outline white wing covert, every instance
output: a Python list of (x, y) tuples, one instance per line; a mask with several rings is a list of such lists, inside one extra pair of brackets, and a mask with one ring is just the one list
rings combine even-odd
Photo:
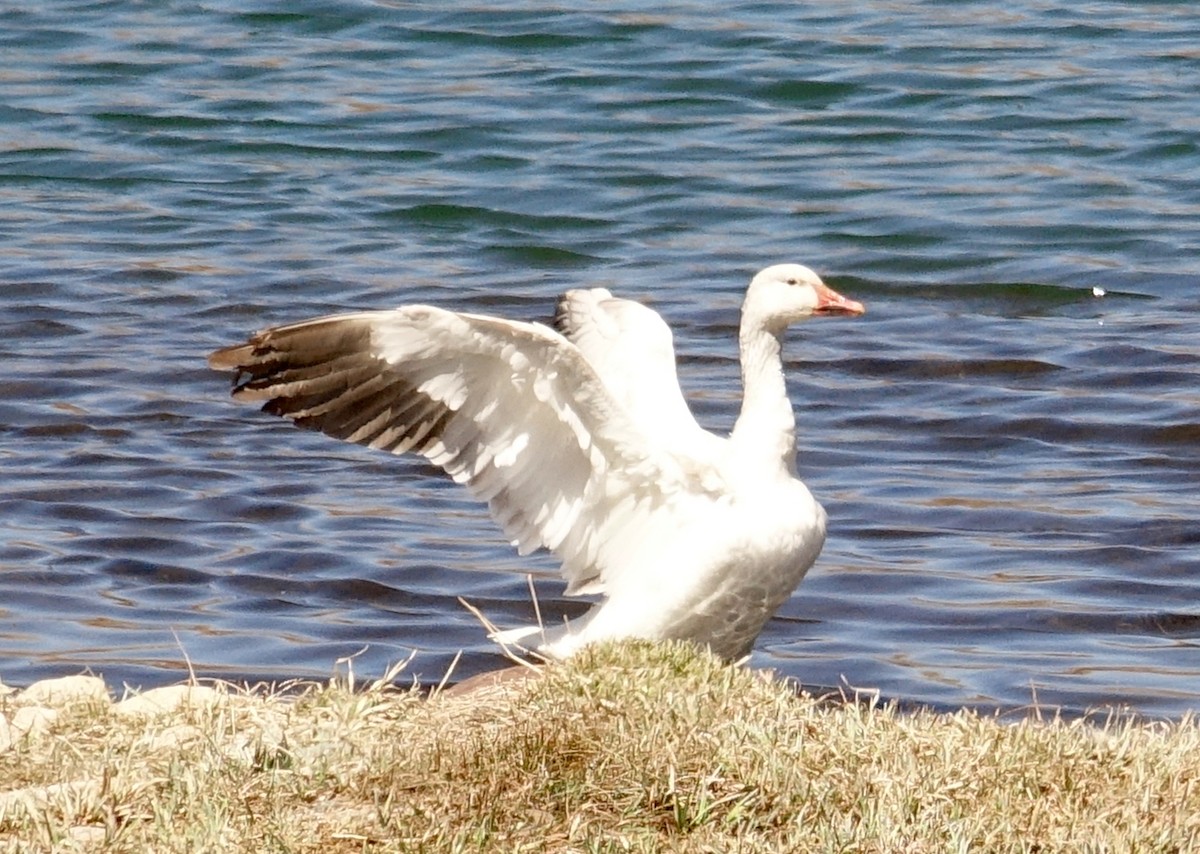
[(233, 395), (239, 399), (264, 401), (263, 410), (339, 438), (399, 454), (410, 451), (424, 456), (489, 504), (490, 511), (523, 555), (543, 545), (561, 558), (569, 593), (604, 592), (623, 571), (617, 560), (636, 540), (653, 534), (645, 524), (671, 524), (671, 512), (646, 512), (711, 490), (713, 475), (649, 442), (578, 348), (547, 327), (419, 306), (327, 317), (259, 332), (247, 343), (217, 351), (209, 358), (212, 368), (238, 370)]

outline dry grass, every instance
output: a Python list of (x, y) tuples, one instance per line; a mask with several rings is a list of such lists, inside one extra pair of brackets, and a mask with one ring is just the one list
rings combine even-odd
[[(94, 700), (68, 705), (46, 729), (18, 740), (0, 754), (0, 850), (340, 852), (425, 851), (1188, 851), (1200, 849), (1200, 728), (1191, 720), (1178, 724), (1003, 722), (966, 712), (949, 715), (817, 702), (683, 646), (624, 645), (597, 649), (536, 678), (473, 694), (432, 698), (379, 687), (355, 693), (338, 684), (311, 687), (297, 696), (231, 694), (226, 701), (190, 705), (150, 718), (117, 714), (112, 705)], [(10, 717), (20, 701), (8, 698), (0, 707)]]

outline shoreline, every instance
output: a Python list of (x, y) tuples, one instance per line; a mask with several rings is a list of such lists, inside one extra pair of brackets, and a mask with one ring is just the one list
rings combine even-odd
[(685, 644), (622, 644), (597, 648), (529, 678), (510, 678), (489, 686), (424, 694), (378, 681), (363, 685), (296, 683), (286, 691), (200, 685), (167, 686), (114, 701), (98, 677), (64, 677), (0, 695), (0, 850), (416, 851), (421, 850), (1032, 850), (1188, 850), (1200, 845), (1200, 726), (1192, 716), (1180, 721), (1002, 719), (967, 710), (947, 713), (874, 702), (838, 703), (794, 691), (794, 686), (727, 665)]

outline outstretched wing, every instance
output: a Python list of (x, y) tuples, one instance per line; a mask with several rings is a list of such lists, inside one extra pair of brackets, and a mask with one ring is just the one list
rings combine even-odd
[(698, 471), (647, 441), (576, 346), (545, 326), (452, 312), (428, 306), (409, 306), (394, 310), (333, 316), (265, 330), (243, 344), (218, 350), (208, 358), (211, 368), (237, 370), (233, 395), (240, 400), (263, 401), (263, 410), (345, 440), (397, 453), (410, 451), (423, 455), (488, 503), (492, 514), (522, 554), (545, 546), (561, 558), (569, 592), (601, 592), (621, 570), (622, 559), (647, 531), (639, 529), (666, 521), (670, 514), (654, 511), (685, 495), (704, 492), (712, 484), (712, 473)]
[(719, 440), (700, 427), (684, 398), (678, 380), (672, 332), (658, 313), (646, 306), (630, 300), (615, 298), (606, 288), (569, 290), (559, 299), (555, 325), (579, 350), (601, 379), (604, 385), (641, 432), (662, 447), (679, 449)]

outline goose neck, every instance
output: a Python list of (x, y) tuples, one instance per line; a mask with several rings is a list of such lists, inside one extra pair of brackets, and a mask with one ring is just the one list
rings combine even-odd
[(795, 473), (795, 418), (787, 392), (782, 361), (782, 329), (775, 330), (744, 314), (739, 336), (743, 392), (742, 406), (731, 437), (739, 456), (751, 464), (789, 474)]

